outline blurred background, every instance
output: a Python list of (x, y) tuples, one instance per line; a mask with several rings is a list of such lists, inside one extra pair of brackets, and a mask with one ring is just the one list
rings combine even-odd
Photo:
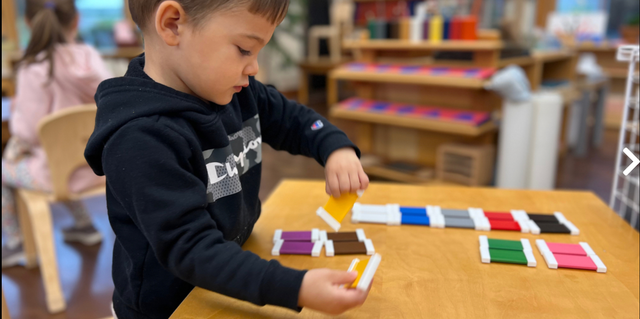
[[(616, 58), (620, 46), (639, 43), (639, 2), (635, 0), (452, 0), (426, 1), (342, 0), (291, 0), (288, 15), (259, 55), (260, 71), (256, 78), (322, 114), (346, 132), (363, 151), (362, 163), (372, 181), (420, 184), (438, 187), (452, 186), (550, 190), (576, 190), (593, 192), (638, 230), (638, 169), (622, 173), (633, 161), (621, 152), (625, 148), (638, 157), (638, 74), (636, 49), (635, 66)], [(51, 203), (53, 233), (48, 235), (59, 271), (54, 278), (43, 275), (36, 262), (4, 268), (2, 273), (3, 319), (7, 308), (12, 318), (109, 318), (112, 291), (111, 258), (114, 236), (109, 225), (104, 194), (83, 200), (103, 241), (91, 246), (65, 243), (59, 230), (73, 223), (63, 204)], [(79, 17), (78, 41), (97, 47), (113, 76), (123, 76), (131, 59), (143, 52), (143, 38), (130, 17), (126, 0), (76, 0)], [(2, 0), (2, 150), (10, 137), (11, 99), (15, 92), (15, 67), (30, 39), (23, 0)], [(263, 177), (260, 194), (263, 202), (283, 178), (324, 179), (323, 169), (312, 159), (292, 156), (263, 145)], [(65, 307), (55, 306), (47, 281), (58, 282)]]

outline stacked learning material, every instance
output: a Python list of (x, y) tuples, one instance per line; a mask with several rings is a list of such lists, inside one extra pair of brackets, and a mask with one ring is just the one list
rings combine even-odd
[(541, 239), (537, 239), (536, 244), (540, 252), (543, 256), (547, 264), (549, 269), (566, 268), (589, 270), (594, 270), (600, 273), (606, 273), (607, 269), (605, 265), (586, 242), (581, 242), (578, 244), (548, 243)]
[(326, 236), (325, 243), (325, 256), (330, 257), (335, 255), (358, 254), (374, 255), (375, 250), (371, 239), (367, 239), (363, 229), (356, 229), (356, 232), (347, 232), (325, 233), (320, 236)]
[(351, 255), (356, 254), (369, 255), (373, 255), (375, 251), (372, 240), (367, 238), (363, 229), (357, 229), (353, 232), (342, 232), (328, 233), (323, 230), (313, 229), (310, 231), (283, 231), (279, 229), (274, 232), (272, 255), (277, 256), (283, 254), (308, 255), (315, 257), (319, 257), (323, 246), (325, 247), (325, 256), (330, 257), (337, 255)]
[(482, 68), (476, 67), (470, 68), (430, 66), (415, 65), (393, 64), (363, 63), (359, 62), (354, 62), (343, 65), (339, 68), (356, 72), (384, 74), (417, 75), (460, 78), (486, 79), (492, 76), (495, 72), (495, 68)]
[(381, 259), (380, 254), (374, 254), (369, 260), (361, 261), (357, 258), (353, 260), (348, 269), (348, 271), (356, 271), (359, 273), (353, 283), (349, 285), (345, 285), (346, 288), (353, 288), (365, 291), (369, 288), (371, 282), (380, 263)]
[(283, 254), (310, 255), (314, 257), (318, 257), (322, 249), (324, 242), (320, 238), (320, 233), (319, 229), (313, 229), (310, 231), (290, 231), (284, 232), (280, 229), (275, 231), (273, 240), (274, 246), (272, 250), (272, 255), (277, 256)]
[(522, 210), (513, 210), (509, 212), (490, 212), (479, 208), (457, 209), (443, 209), (439, 206), (413, 207), (405, 207), (397, 204), (377, 205), (366, 205), (355, 203), (352, 209), (352, 223), (377, 223), (391, 225), (416, 225), (429, 226), (433, 228), (443, 228), (447, 227), (464, 228), (487, 231), (496, 230), (516, 231), (535, 234), (548, 233), (564, 233), (574, 235), (579, 235), (579, 229), (569, 221), (559, 211), (552, 214), (529, 214)]
[(364, 112), (381, 114), (395, 116), (425, 119), (472, 126), (479, 126), (491, 120), (491, 113), (487, 112), (463, 110), (451, 109), (419, 105), (386, 102), (359, 98), (350, 98), (350, 99), (340, 102), (337, 107), (344, 110)]
[(528, 239), (521, 239), (520, 241), (496, 239), (487, 238), (487, 236), (479, 236), (480, 246), (480, 251), (482, 263), (489, 263), (493, 262), (517, 264), (522, 264), (531, 267), (536, 267), (537, 263), (532, 251), (532, 247)]

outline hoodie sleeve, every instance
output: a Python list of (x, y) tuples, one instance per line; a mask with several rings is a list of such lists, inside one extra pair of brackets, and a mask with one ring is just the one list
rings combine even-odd
[(273, 87), (264, 85), (250, 77), (250, 84), (258, 106), (263, 140), (277, 150), (285, 150), (294, 155), (299, 154), (314, 158), (319, 163), (324, 166), (329, 155), (335, 150), (346, 147), (353, 147), (359, 157), (361, 152), (348, 138), (345, 133), (333, 125), (326, 119), (311, 109), (294, 101), (289, 100)]
[(110, 138), (104, 149), (102, 159), (108, 187), (118, 202), (123, 205), (133, 221), (147, 239), (158, 261), (174, 275), (193, 285), (259, 305), (271, 304), (298, 310), (298, 295), (305, 272), (284, 267), (276, 260), (266, 261), (250, 251), (243, 251), (236, 242), (225, 241), (215, 222), (205, 208), (207, 204), (205, 184), (194, 174), (190, 159), (193, 155), (187, 139), (172, 129), (147, 118), (141, 118), (133, 121), (122, 127)]

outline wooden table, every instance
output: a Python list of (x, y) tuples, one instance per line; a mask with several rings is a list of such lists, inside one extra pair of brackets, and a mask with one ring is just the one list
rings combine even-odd
[[(398, 203), (409, 206), (438, 205), (445, 208), (481, 207), (488, 210), (522, 209), (533, 212), (549, 213), (559, 210), (581, 230), (580, 236), (544, 234), (536, 235), (502, 231), (485, 232), (463, 229), (433, 229), (422, 226), (397, 226), (342, 223), (345, 231), (364, 228), (367, 238), (372, 238), (376, 251), (383, 256), (369, 296), (363, 307), (344, 313), (343, 318), (508, 318), (517, 317), (540, 318), (580, 318), (584, 317), (637, 318), (639, 309), (639, 234), (591, 192), (552, 191), (524, 191), (481, 188), (434, 187), (373, 183), (359, 202), (370, 204)], [(284, 180), (263, 205), (263, 213), (248, 241), (243, 248), (254, 252), (266, 259), (271, 259), (272, 237), (275, 229), (302, 230), (314, 228), (330, 229), (314, 212), (327, 200), (323, 182)], [(526, 238), (532, 241), (540, 237), (549, 242), (577, 243), (587, 241), (609, 269), (605, 275), (590, 271), (563, 269), (548, 269), (538, 250), (534, 246), (534, 255), (538, 263), (536, 268), (506, 264), (482, 264), (480, 260), (478, 235), (487, 235), (491, 238), (510, 239)], [(196, 287), (170, 318), (325, 318), (323, 314), (305, 308), (299, 315), (289, 310), (271, 306), (259, 307)], [(297, 268), (321, 268), (347, 269), (354, 256), (324, 257), (324, 251), (318, 259), (308, 256), (275, 256), (284, 265)]]

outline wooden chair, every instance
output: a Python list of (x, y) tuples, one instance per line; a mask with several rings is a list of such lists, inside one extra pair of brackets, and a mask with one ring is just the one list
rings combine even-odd
[(317, 25), (309, 28), (308, 39), (308, 47), (309, 61), (313, 63), (319, 61), (319, 42), (322, 38), (327, 39), (330, 53), (330, 60), (334, 63), (340, 63), (342, 59), (342, 47), (341, 45), (342, 37), (351, 33), (353, 29), (353, 15), (355, 10), (355, 6), (352, 0), (333, 0), (330, 9), (330, 25)]
[(8, 309), (6, 301), (4, 295), (4, 291), (2, 288), (2, 319), (10, 319), (9, 309)]
[(94, 129), (95, 118), (97, 109), (95, 105), (83, 105), (62, 110), (43, 118), (38, 127), (40, 142), (47, 155), (51, 176), (52, 192), (48, 193), (21, 189), (16, 190), (17, 207), (24, 240), (23, 244), (27, 268), (35, 267), (39, 258), (46, 298), (47, 307), (50, 313), (56, 313), (66, 310), (66, 305), (60, 283), (57, 265), (54, 241), (53, 228), (50, 206), (52, 202), (71, 200), (76, 200), (105, 193), (105, 185), (80, 193), (70, 193), (68, 183), (73, 172), (78, 168), (87, 164), (83, 154), (87, 142)]

